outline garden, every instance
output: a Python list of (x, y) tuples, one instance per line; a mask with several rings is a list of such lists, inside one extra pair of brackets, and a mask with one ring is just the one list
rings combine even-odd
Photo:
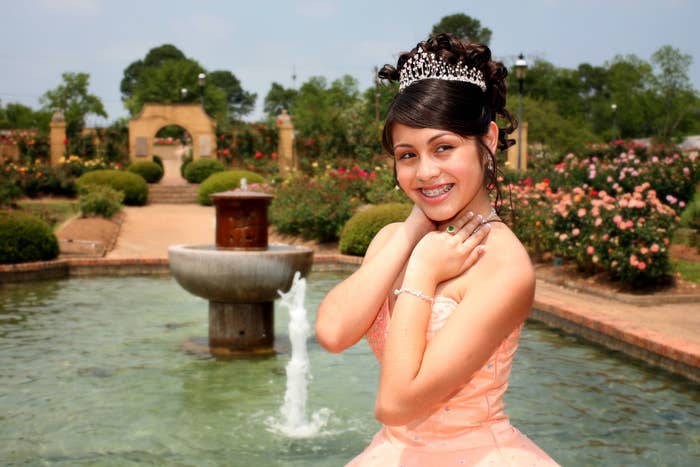
[[(577, 274), (603, 277), (608, 281), (633, 290), (669, 287), (678, 278), (699, 282), (698, 262), (670, 257), (672, 244), (684, 244), (687, 251), (700, 252), (698, 229), (700, 222), (700, 200), (696, 189), (700, 180), (700, 159), (697, 152), (683, 152), (670, 145), (647, 145), (620, 140), (607, 144), (591, 144), (580, 154), (569, 154), (561, 158), (532, 157), (527, 173), (505, 169), (500, 178), (504, 199), (501, 214), (524, 243), (536, 263), (573, 265)], [(407, 197), (395, 187), (390, 159), (384, 155), (352, 159), (332, 159), (300, 150), (300, 169), (284, 179), (277, 170), (277, 132), (273, 124), (248, 123), (230, 132), (217, 134), (217, 159), (183, 160), (181, 172), (188, 181), (199, 185), (199, 203), (210, 205), (209, 194), (237, 187), (243, 177), (256, 189), (276, 195), (270, 209), (270, 220), (276, 232), (318, 242), (338, 242), (341, 254), (363, 255), (371, 238), (385, 224), (404, 219), (409, 209)], [(70, 215), (112, 217), (124, 204), (138, 206), (147, 203), (148, 183), (157, 183), (164, 173), (157, 157), (152, 161), (129, 164), (128, 159), (107, 154), (103, 150), (111, 144), (84, 145), (52, 167), (37, 147), (47, 146), (34, 134), (28, 142), (17, 136), (20, 158), (0, 160), (0, 202), (5, 206), (0, 221), (3, 225), (0, 263), (52, 259), (59, 253), (55, 248), (27, 247), (34, 235), (18, 232), (37, 232), (37, 245), (47, 245), (46, 231)], [(28, 199), (50, 197), (62, 199), (55, 214), (47, 210), (52, 203), (31, 203)]]

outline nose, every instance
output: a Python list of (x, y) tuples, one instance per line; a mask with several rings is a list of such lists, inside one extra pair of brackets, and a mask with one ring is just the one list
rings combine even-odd
[(421, 156), (419, 159), (418, 167), (416, 177), (421, 181), (429, 181), (435, 178), (439, 175), (439, 168), (435, 162), (429, 157)]

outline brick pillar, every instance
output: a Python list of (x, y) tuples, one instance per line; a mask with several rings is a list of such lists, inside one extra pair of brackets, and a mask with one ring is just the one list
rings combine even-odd
[(66, 126), (65, 117), (60, 109), (53, 114), (50, 124), (50, 163), (52, 167), (60, 163), (60, 159), (65, 156), (66, 148)]
[(290, 174), (292, 170), (296, 168), (294, 157), (294, 127), (290, 116), (288, 115), (287, 110), (283, 109), (281, 114), (275, 119), (279, 129), (278, 148), (278, 155), (279, 171), (282, 176), (286, 176)]

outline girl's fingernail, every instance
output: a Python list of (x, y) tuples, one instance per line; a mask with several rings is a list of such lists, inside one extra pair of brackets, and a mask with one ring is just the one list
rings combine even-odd
[(482, 245), (478, 247), (478, 253), (479, 255), (483, 255), (485, 253), (486, 247)]
[(467, 219), (471, 219), (474, 215), (474, 213), (470, 211), (466, 213), (466, 217)]
[(491, 228), (490, 224), (487, 223), (483, 225), (483, 228), (486, 230), (490, 230)]
[(482, 215), (478, 214), (480, 215), (477, 215), (476, 220), (481, 223), (483, 220), (483, 219)]

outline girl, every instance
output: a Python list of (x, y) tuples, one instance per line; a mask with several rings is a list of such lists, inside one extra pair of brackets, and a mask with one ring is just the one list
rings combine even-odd
[[(502, 401), (521, 329), (533, 302), (535, 282), (533, 267), (521, 243), (496, 214), (501, 199), (496, 180), (496, 151), (508, 147), (507, 136), (516, 124), (506, 109), (506, 68), (492, 60), (488, 47), (458, 40), (443, 33), (417, 45), (412, 51), (401, 55), (396, 68), (385, 65), (378, 76), (399, 82), (399, 91), (388, 112), (383, 134), (383, 145), (394, 158), (397, 182), (415, 205), (405, 222), (387, 225), (373, 238), (360, 269), (330, 291), (319, 307), (316, 325), (317, 340), (329, 351), (341, 352), (365, 336), (382, 365), (374, 415), (384, 425), (367, 449), (348, 464), (354, 466), (551, 465), (557, 464), (509, 423)], [(500, 130), (495, 121), (498, 114), (509, 124)]]

